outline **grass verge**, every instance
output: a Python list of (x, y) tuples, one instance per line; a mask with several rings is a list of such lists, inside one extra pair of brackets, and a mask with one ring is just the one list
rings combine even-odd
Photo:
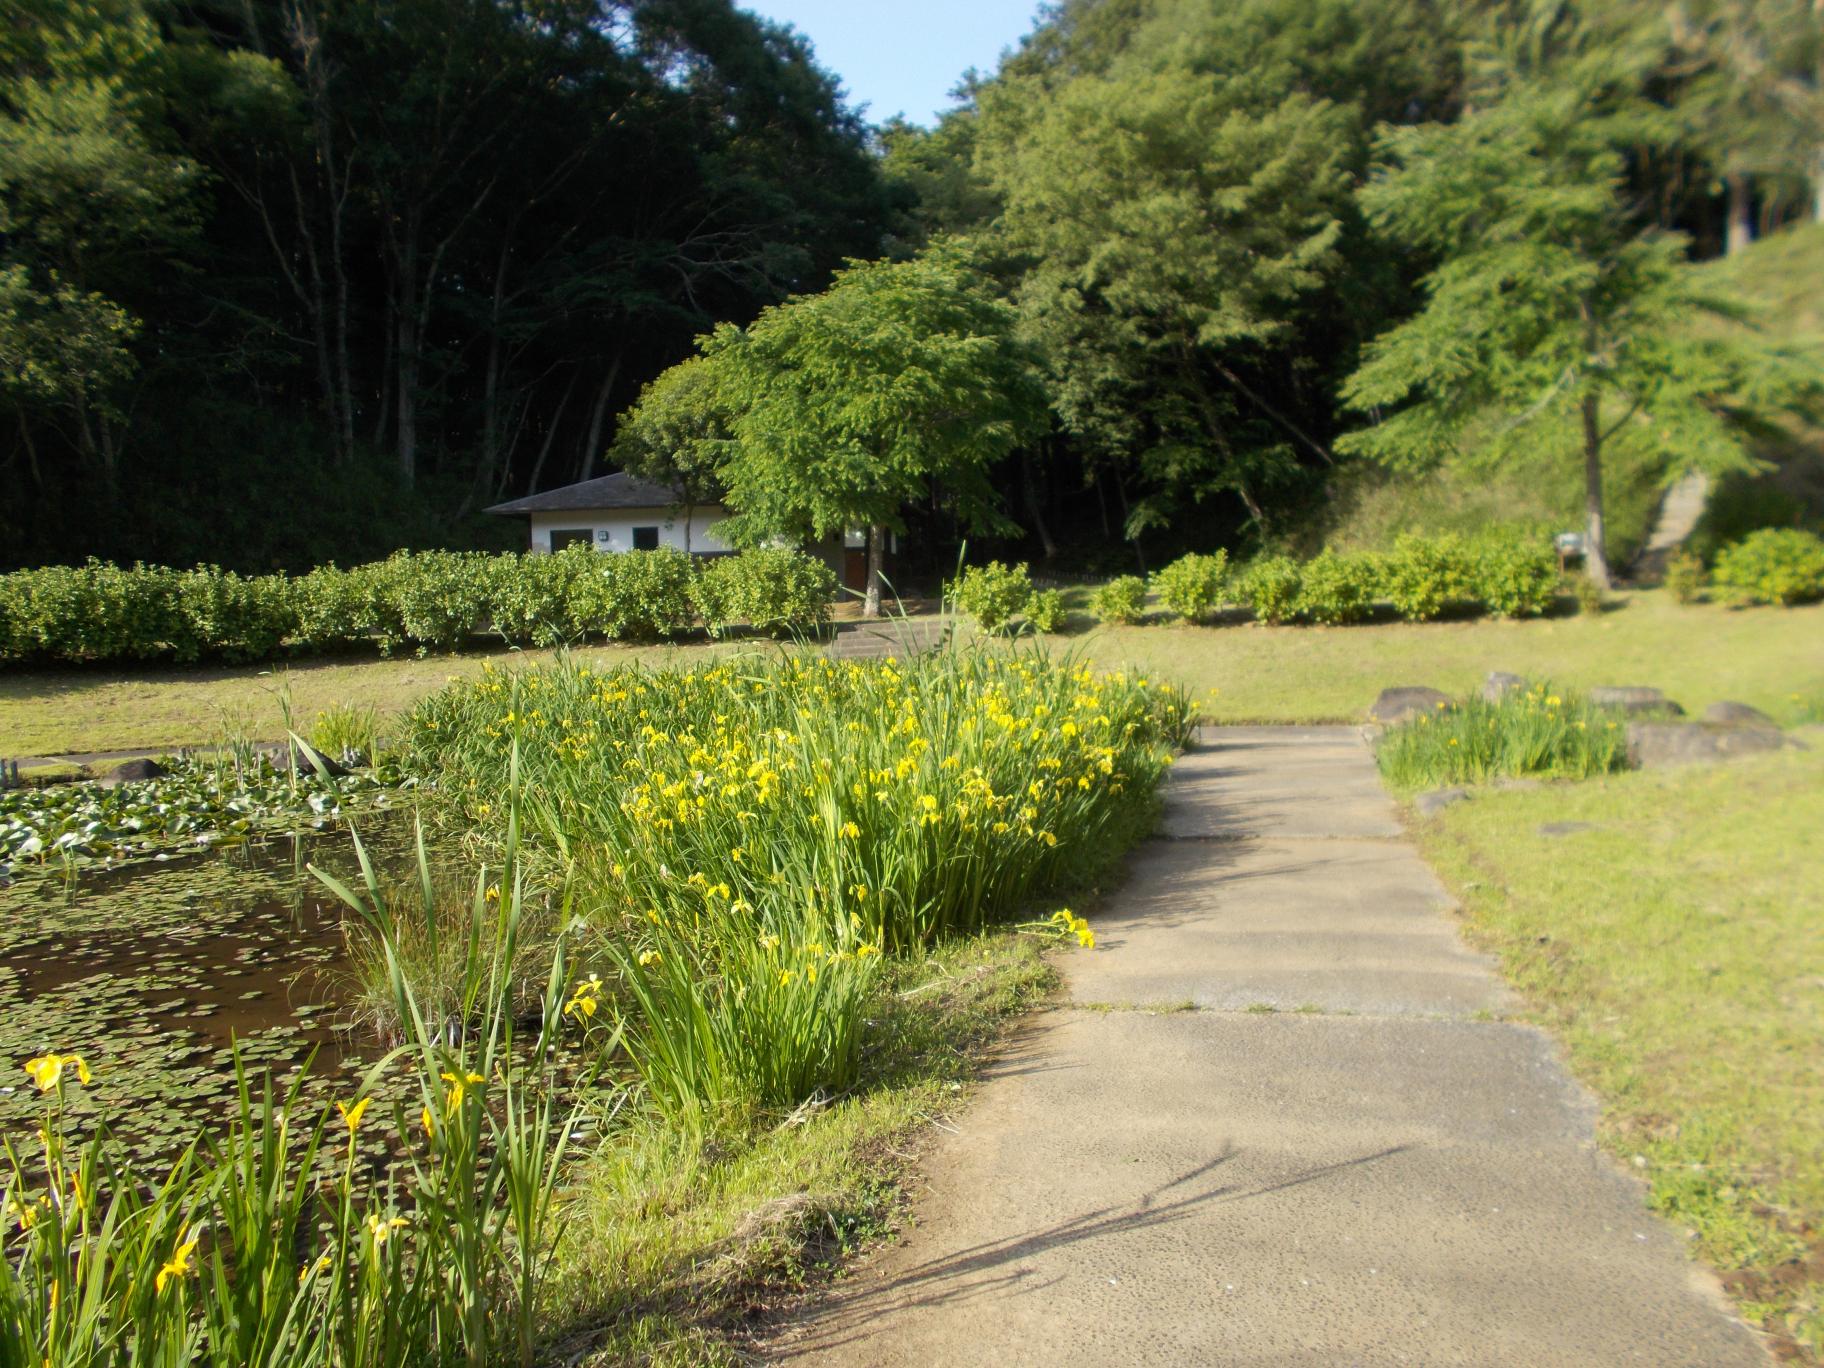
[[(1824, 847), (1824, 737), (1812, 733), (1811, 747), (1717, 766), (1622, 774), (1542, 790), (1484, 792), (1417, 827), (1424, 852), (1460, 895), (1471, 938), (1495, 953), (1539, 1020), (1565, 1042), (1574, 1071), (1602, 1098), (1601, 1143), (1650, 1181), (1652, 1202), (1720, 1272), (1745, 1315), (1763, 1325), (1789, 1357), (1824, 1364)], [(1590, 822), (1592, 828), (1552, 839), (1539, 833), (1541, 822)]]
[[(385, 721), (453, 680), (475, 678), (490, 664), (497, 668), (551, 662), (558, 651), (500, 649), (424, 658), (324, 657), (285, 666), (164, 667), (123, 670), (108, 667), (47, 671), (0, 671), (0, 757), (69, 755), (144, 748), (209, 746), (237, 734), (260, 740), (282, 739), (286, 732), (285, 699), (299, 731), (312, 733), (319, 715), (370, 711)], [(698, 661), (735, 648), (718, 642), (668, 646), (609, 646), (577, 651), (576, 657), (604, 670), (620, 664)]]
[(1117, 661), (1182, 682), (1205, 719), (1224, 723), (1310, 723), (1360, 721), (1381, 688), (1422, 684), (1459, 697), (1477, 689), (1490, 671), (1508, 671), (1581, 691), (1600, 685), (1641, 684), (1659, 687), (1694, 714), (1713, 701), (1730, 698), (1757, 707), (1784, 723), (1799, 722), (1824, 694), (1824, 604), (1794, 609), (1734, 609), (1717, 604), (1678, 605), (1664, 590), (1626, 594), (1615, 609), (1600, 614), (1518, 621), (1489, 619), (1415, 624), (1387, 623), (1355, 626), (1099, 627), (1073, 641), (1088, 660), (1105, 668)]
[[(1507, 670), (1577, 689), (1607, 684), (1656, 684), (1694, 713), (1717, 699), (1737, 699), (1790, 724), (1824, 715), (1824, 607), (1734, 609), (1718, 604), (1679, 605), (1663, 590), (1622, 595), (1615, 609), (1595, 616), (1329, 627), (1102, 625), (1084, 633), (1044, 638), (1053, 650), (1075, 650), (1102, 668), (1132, 665), (1185, 684), (1202, 715), (1212, 721), (1309, 723), (1359, 720), (1381, 688), (1422, 683), (1458, 695), (1474, 691), (1490, 670)], [(421, 660), (322, 660), (275, 671), (245, 668), (0, 673), (0, 756), (61, 755), (130, 748), (211, 744), (231, 732), (272, 739), (284, 735), (283, 694), (302, 730), (335, 706), (370, 708), (386, 720), (455, 678), (474, 678), (486, 664), (540, 663), (554, 653), (497, 651)], [(602, 670), (623, 663), (688, 665), (725, 650), (753, 649), (744, 643), (734, 646), (610, 647), (576, 653), (576, 658)]]
[(743, 1362), (741, 1344), (758, 1320), (832, 1274), (844, 1256), (891, 1229), (904, 1203), (898, 1183), (931, 1125), (959, 1107), (982, 1058), (1013, 1018), (1041, 1001), (1056, 981), (1036, 937), (1002, 928), (949, 941), (917, 959), (892, 962), (871, 1004), (862, 1078), (855, 1090), (826, 1104), (800, 1108), (775, 1125), (751, 1133), (709, 1134), (669, 1125), (655, 1113), (637, 1118), (579, 1164), (565, 1211), (569, 1230), (561, 1248), (554, 1316), (565, 1361), (593, 1365), (639, 1362), (698, 1365)]

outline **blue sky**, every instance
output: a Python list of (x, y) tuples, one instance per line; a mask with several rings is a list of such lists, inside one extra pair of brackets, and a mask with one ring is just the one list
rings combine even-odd
[(791, 23), (813, 42), (820, 65), (838, 74), (854, 103), (867, 103), (869, 120), (879, 123), (902, 111), (913, 122), (929, 125), (939, 111), (949, 106), (948, 93), (969, 66), (992, 72), (1003, 49), (1014, 45), (1032, 26), (1038, 0), (924, 0), (917, 5), (900, 0), (736, 0), (744, 7), (767, 17)]

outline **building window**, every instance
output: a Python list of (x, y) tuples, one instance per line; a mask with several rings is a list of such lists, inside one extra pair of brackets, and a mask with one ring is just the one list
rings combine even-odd
[(590, 544), (593, 540), (593, 529), (586, 528), (554, 529), (549, 533), (550, 549), (554, 553), (574, 544)]
[(634, 550), (656, 550), (659, 546), (659, 528), (655, 526), (637, 526), (632, 529), (632, 545)]

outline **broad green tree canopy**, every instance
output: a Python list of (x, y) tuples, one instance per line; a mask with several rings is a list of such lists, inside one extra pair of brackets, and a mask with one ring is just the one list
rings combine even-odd
[(745, 330), (726, 325), (707, 340), (707, 357), (722, 375), (722, 394), (732, 413), (733, 447), (720, 473), (732, 510), (730, 534), (756, 544), (778, 534), (814, 539), (864, 526), (903, 530), (905, 504), (935, 496), (965, 527), (985, 529), (1002, 523), (987, 468), (1043, 427), (1045, 402), (1025, 350), (1014, 340), (1012, 311), (992, 298), (956, 249), (940, 246), (911, 261), (851, 263), (826, 291), (767, 309)]
[(698, 355), (669, 368), (643, 388), (638, 402), (621, 416), (610, 460), (638, 476), (676, 488), (690, 504), (708, 501), (719, 492), (718, 468), (730, 457), (732, 414), (719, 388), (716, 362)]
[(1700, 291), (1677, 235), (1636, 229), (1626, 212), (1624, 149), (1665, 133), (1661, 113), (1629, 90), (1610, 87), (1599, 59), (1553, 78), (1530, 80), (1456, 122), (1388, 130), (1379, 145), (1387, 164), (1361, 195), (1375, 224), (1437, 259), (1424, 283), (1425, 307), (1375, 341), (1343, 391), (1351, 406), (1378, 419), (1337, 444), (1397, 467), (1421, 467), (1466, 455), (1495, 462), (1521, 445), (1556, 444), (1585, 463), (1592, 570), (1604, 578), (1601, 461), (1605, 445), (1621, 441), (1655, 448), (1674, 472), (1694, 466), (1718, 472), (1751, 462), (1741, 419), (1801, 402), (1815, 385), (1795, 359), (1739, 330), (1700, 326), (1702, 316), (1735, 313), (1729, 303)]

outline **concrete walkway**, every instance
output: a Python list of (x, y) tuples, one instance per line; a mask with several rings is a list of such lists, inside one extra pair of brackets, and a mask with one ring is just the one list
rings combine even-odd
[(1208, 730), (1175, 771), (1161, 838), (1135, 854), (1126, 884), (1095, 923), (1099, 949), (1065, 956), (1066, 1006), (1032, 1020), (930, 1158), (915, 1225), (767, 1347), (781, 1361), (835, 1365), (1187, 1364), (1766, 1365), (1770, 1360), (1643, 1202), (1644, 1189), (1594, 1148), (1594, 1104), (1567, 1076), (1548, 1037), (1499, 1019), (1511, 1000), (1486, 963), (1456, 938), (1443, 889), (1404, 838), (1366, 749), (1352, 728)]

